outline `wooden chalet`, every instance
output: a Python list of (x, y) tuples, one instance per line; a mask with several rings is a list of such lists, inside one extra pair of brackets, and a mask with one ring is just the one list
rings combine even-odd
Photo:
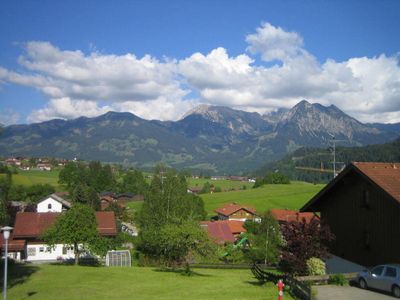
[(400, 163), (393, 163), (352, 162), (340, 174), (307, 203), (301, 208), (301, 212), (320, 212), (321, 220), (327, 222), (336, 239), (331, 246), (331, 252), (338, 256), (365, 266), (371, 266), (386, 263), (400, 263)]
[(254, 208), (247, 206), (240, 205), (235, 203), (231, 203), (226, 205), (221, 208), (215, 210), (215, 211), (218, 215), (218, 219), (221, 220), (232, 220), (243, 221), (249, 220), (260, 221), (260, 218), (257, 216), (256, 211)]

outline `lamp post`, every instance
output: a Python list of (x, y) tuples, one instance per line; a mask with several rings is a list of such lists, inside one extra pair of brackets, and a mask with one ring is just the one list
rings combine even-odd
[(1, 228), (2, 233), (3, 231), (3, 236), (5, 241), (4, 260), (4, 279), (3, 296), (3, 300), (7, 300), (7, 271), (8, 265), (8, 240), (10, 236), (10, 232), (11, 232), (13, 228), (8, 226)]

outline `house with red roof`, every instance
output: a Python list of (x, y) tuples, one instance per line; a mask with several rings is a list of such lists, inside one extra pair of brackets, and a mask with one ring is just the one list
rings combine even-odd
[(290, 222), (304, 222), (308, 223), (312, 221), (312, 220), (316, 218), (320, 218), (315, 214), (311, 212), (300, 212), (295, 210), (279, 209), (271, 209), (271, 213), (275, 219), (280, 223), (278, 224), (282, 224)]
[[(20, 212), (17, 213), (13, 232), (9, 240), (9, 246), (10, 256), (18, 260), (23, 260), (32, 262), (37, 261), (54, 261), (62, 259), (72, 259), (74, 256), (74, 248), (58, 243), (53, 249), (44, 243), (41, 239), (42, 234), (54, 224), (61, 213), (57, 212), (45, 212), (41, 213), (35, 212)], [(98, 231), (101, 236), (117, 236), (116, 220), (113, 212), (96, 212), (97, 228)], [(4, 248), (4, 241), (0, 239), (0, 245), (3, 250)]]
[(243, 222), (249, 220), (257, 221), (261, 221), (260, 217), (256, 214), (256, 210), (253, 207), (247, 206), (242, 205), (234, 203), (229, 203), (231, 204), (227, 204), (221, 208), (216, 209), (215, 211), (218, 215), (218, 219), (221, 220), (232, 220), (241, 221)]
[(241, 221), (219, 220), (217, 221), (202, 221), (200, 226), (207, 230), (207, 232), (211, 240), (218, 244), (234, 243), (239, 236), (247, 230), (244, 227), (244, 222)]
[(400, 263), (400, 163), (352, 162), (342, 172), (301, 208), (301, 212), (319, 212), (321, 220), (328, 224), (336, 239), (330, 248), (331, 252), (340, 257), (357, 263), (364, 266), (371, 266), (386, 263)]

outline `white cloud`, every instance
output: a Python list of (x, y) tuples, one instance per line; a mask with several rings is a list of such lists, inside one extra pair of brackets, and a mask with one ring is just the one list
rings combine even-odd
[[(0, 111), (0, 124), (5, 125), (10, 125), (15, 124), (19, 121), (20, 117), (20, 114), (12, 109), (10, 108), (6, 108)], [(1, 73), (1, 69), (0, 71)]]
[(75, 100), (65, 97), (66, 98), (54, 99), (50, 100), (46, 107), (44, 108), (33, 111), (28, 117), (28, 121), (33, 123), (40, 122), (52, 119), (70, 119), (80, 117), (80, 116), (93, 117), (103, 114), (111, 110), (111, 107), (107, 106), (99, 107), (96, 101)]
[(269, 23), (262, 23), (261, 27), (257, 28), (255, 34), (251, 34), (246, 37), (246, 41), (249, 45), (247, 49), (250, 53), (254, 54), (261, 53), (263, 60), (268, 61), (280, 60), (284, 62), (299, 56), (308, 55), (307, 51), (303, 47), (304, 43), (302, 37), (298, 34), (294, 32), (288, 32), (279, 27), (275, 27)]
[[(321, 63), (305, 49), (303, 39), (298, 33), (285, 30), (264, 22), (254, 33), (247, 36), (247, 53), (235, 56), (229, 56), (228, 50), (222, 47), (212, 50), (207, 54), (195, 53), (188, 57), (177, 60), (159, 60), (148, 55), (138, 58), (133, 54), (118, 55), (61, 50), (47, 42), (27, 42), (24, 54), (19, 59), (19, 63), (26, 70), (22, 73), (0, 68), (0, 83), (7, 82), (32, 87), (41, 91), (50, 98), (47, 106), (32, 113), (29, 117), (29, 122), (45, 120), (56, 117), (69, 118), (98, 115), (108, 110), (128, 111), (147, 119), (177, 119), (197, 103), (229, 106), (249, 111), (266, 112), (282, 107), (290, 108), (302, 99), (327, 105), (334, 104), (346, 112), (365, 122), (373, 121), (400, 122), (400, 69), (398, 56), (357, 57), (338, 62), (332, 59)], [(273, 64), (256, 63), (255, 55), (260, 55), (262, 60)]]

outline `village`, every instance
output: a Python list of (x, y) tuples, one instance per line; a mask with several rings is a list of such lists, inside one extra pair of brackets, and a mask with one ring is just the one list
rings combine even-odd
[[(233, 201), (218, 206), (211, 212), (204, 212), (204, 203), (194, 210), (186, 206), (178, 208), (180, 201), (203, 203), (200, 197), (202, 188), (190, 188), (186, 182), (183, 187), (178, 184), (187, 180), (174, 170), (164, 170), (152, 175), (149, 186), (142, 175), (141, 183), (150, 188), (161, 183), (161, 189), (177, 189), (169, 193), (177, 199), (170, 198), (167, 203), (156, 202), (168, 200), (161, 195), (147, 192), (142, 193), (102, 191), (93, 197), (86, 193), (79, 194), (79, 185), (69, 191), (57, 191), (31, 203), (8, 200), (9, 224), (12, 229), (7, 242), (2, 235), (0, 241), (3, 253), (7, 244), (8, 257), (18, 264), (79, 264), (120, 265), (163, 266), (168, 269), (195, 268), (203, 265), (232, 268), (247, 265), (259, 282), (276, 282), (281, 279), (290, 280), (290, 296), (302, 299), (312, 299), (312, 288), (304, 288), (303, 281), (318, 284), (341, 280), (341, 284), (352, 282), (358, 286), (363, 279), (357, 277), (357, 273), (368, 267), (396, 261), (398, 257), (396, 242), (399, 198), (400, 165), (395, 163), (355, 163), (349, 165), (311, 198), (306, 200), (299, 209), (272, 207), (266, 211), (260, 211), (250, 205)], [(83, 205), (93, 210), (96, 235), (107, 245), (99, 252), (84, 235), (68, 241), (62, 241), (63, 235), (47, 238), (47, 233), (61, 224), (59, 220), (75, 209), (79, 216), (78, 208)], [(175, 232), (170, 238), (171, 242), (158, 243), (154, 239), (163, 239), (156, 236), (147, 241), (147, 231), (163, 230), (163, 226), (168, 226), (179, 235), (190, 231), (197, 242), (196, 246), (186, 244), (185, 251), (181, 249), (183, 241), (179, 238), (173, 241)], [(61, 166), (60, 174), (72, 167), (90, 172), (90, 168), (108, 168), (97, 163), (70, 161)], [(216, 177), (209, 180), (226, 180), (249, 182), (247, 177)], [(5, 168), (16, 168), (20, 166), (15, 159), (7, 159)], [(87, 219), (80, 224), (77, 216), (69, 230), (74, 230), (75, 226), (86, 227)], [(154, 227), (154, 219), (167, 218), (161, 227)], [(174, 214), (173, 206), (178, 214), (172, 224), (166, 220)], [(199, 216), (192, 219), (182, 218), (181, 213)], [(270, 268), (278, 270), (283, 275), (271, 275)], [(152, 201), (164, 207), (158, 213)], [(228, 189), (219, 195), (235, 193), (235, 189)], [(151, 216), (146, 215), (146, 205), (153, 207), (150, 212)], [(159, 252), (158, 247), (170, 247), (167, 252)], [(206, 193), (211, 196), (218, 194), (209, 188)], [(130, 184), (141, 184), (137, 178)], [(152, 249), (147, 246), (150, 242), (155, 244)], [(198, 176), (193, 176), (191, 180), (199, 180)], [(200, 232), (190, 224), (196, 224)]]

